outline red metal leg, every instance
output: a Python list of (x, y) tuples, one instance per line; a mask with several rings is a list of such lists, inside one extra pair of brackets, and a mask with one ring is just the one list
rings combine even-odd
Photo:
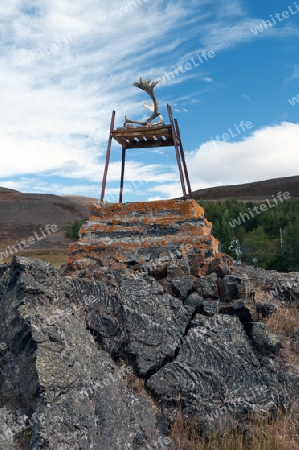
[(172, 129), (172, 135), (176, 152), (176, 157), (179, 170), (181, 184), (183, 192), (184, 197), (186, 197), (186, 191), (183, 173), (180, 159), (180, 155), (178, 147), (178, 141), (175, 128), (173, 121), (172, 112), (170, 105), (168, 103), (167, 108), (171, 125)]
[(122, 147), (122, 161), (121, 178), (120, 187), (119, 202), (122, 203), (123, 193), (124, 176), (125, 164), (126, 148), (124, 147)]
[(110, 128), (110, 132), (107, 149), (106, 156), (106, 160), (103, 177), (102, 184), (101, 195), (100, 200), (103, 201), (104, 199), (106, 185), (108, 168), (110, 159), (111, 147), (112, 137), (112, 133), (114, 126), (115, 112), (113, 109), (111, 120)]
[(191, 200), (192, 198), (192, 192), (190, 183), (189, 178), (188, 171), (185, 159), (184, 151), (183, 146), (181, 139), (179, 127), (177, 119), (174, 119), (175, 129), (176, 127), (176, 133), (178, 137), (179, 141), (179, 147), (182, 161), (184, 169), (185, 177), (188, 189), (188, 195)]

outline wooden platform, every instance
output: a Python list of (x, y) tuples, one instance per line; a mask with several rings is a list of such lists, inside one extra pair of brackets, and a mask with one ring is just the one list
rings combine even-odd
[(112, 131), (112, 136), (122, 147), (129, 148), (144, 148), (159, 147), (174, 146), (174, 143), (172, 135), (172, 129), (171, 125), (166, 125), (162, 124), (162, 125), (142, 127), (122, 128), (118, 128)]

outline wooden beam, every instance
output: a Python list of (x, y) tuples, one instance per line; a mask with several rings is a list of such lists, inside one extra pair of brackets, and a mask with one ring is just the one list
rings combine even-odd
[(123, 146), (121, 147), (126, 147), (127, 143), (126, 139), (122, 138), (124, 137), (118, 136), (120, 137), (116, 137), (118, 138), (116, 139), (119, 144)]
[(139, 127), (128, 129), (124, 128), (113, 130), (113, 137), (115, 138), (119, 136), (124, 138), (126, 139), (127, 138), (143, 136), (147, 137), (148, 136), (159, 135), (159, 136), (167, 134), (171, 135), (172, 133), (171, 129), (171, 125), (167, 126), (159, 127)]
[(138, 142), (127, 143), (127, 147), (125, 147), (129, 149), (140, 148), (152, 148), (163, 147), (174, 146), (174, 143), (172, 139), (170, 140), (157, 140), (140, 142), (136, 143)]
[(155, 142), (155, 140), (153, 136), (150, 136), (148, 135), (143, 137), (149, 142)]

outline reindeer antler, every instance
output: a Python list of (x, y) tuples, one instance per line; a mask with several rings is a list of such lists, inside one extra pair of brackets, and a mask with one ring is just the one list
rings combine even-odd
[(140, 89), (144, 90), (152, 99), (153, 105), (151, 106), (144, 102), (144, 107), (148, 109), (153, 112), (151, 116), (145, 121), (147, 122), (136, 121), (125, 118), (125, 124), (133, 124), (135, 123), (144, 126), (148, 126), (156, 117), (160, 117), (160, 121), (154, 124), (155, 125), (160, 123), (164, 123), (163, 117), (158, 110), (158, 103), (154, 93), (154, 88), (162, 79), (152, 81), (152, 77), (147, 80), (140, 77), (140, 82), (134, 82), (133, 85)]

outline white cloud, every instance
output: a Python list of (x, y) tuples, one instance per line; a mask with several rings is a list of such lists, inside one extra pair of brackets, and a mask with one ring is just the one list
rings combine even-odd
[(287, 176), (297, 175), (299, 164), (299, 124), (283, 122), (279, 125), (270, 127), (265, 127), (252, 133), (250, 136), (238, 142), (231, 142), (215, 141), (203, 144), (200, 148), (192, 152), (187, 153), (186, 157), (190, 175), (192, 190), (220, 185), (225, 185), (236, 184)]
[[(160, 186), (154, 186), (147, 191), (152, 192), (156, 192), (161, 193), (161, 196), (150, 197), (149, 200), (156, 200), (169, 198), (173, 198), (180, 197), (183, 195), (182, 190), (182, 188), (179, 182), (175, 182), (177, 183), (164, 184), (158, 185)], [(176, 178), (179, 178), (178, 174)]]
[[(131, 32), (124, 34), (124, 19), (115, 11), (124, 4), (118, 0), (81, 0), (74, 2), (67, 0), (58, 2), (50, 0), (45, 4), (33, 1), (16, 0), (0, 7), (3, 35), (7, 36), (7, 42), (2, 43), (2, 69), (0, 75), (0, 93), (2, 101), (0, 116), (1, 121), (0, 146), (3, 151), (0, 176), (4, 177), (29, 173), (39, 173), (53, 171), (64, 176), (95, 177), (103, 168), (112, 108), (117, 108), (116, 126), (120, 125), (125, 115), (134, 116), (139, 111), (143, 116), (142, 103), (136, 100), (142, 95), (131, 85), (139, 76), (148, 74), (139, 71), (151, 73), (150, 63), (154, 59), (159, 65), (159, 58), (163, 61), (168, 53), (172, 53), (187, 37), (181, 32), (176, 39), (166, 39), (174, 27), (178, 30), (191, 9), (180, 1), (171, 5), (166, 5), (161, 2), (144, 3), (125, 17), (125, 29)], [(57, 40), (66, 45), (61, 49), (46, 53)], [(76, 39), (64, 43), (71, 32), (81, 35)], [(132, 177), (144, 174), (139, 164), (135, 164), (136, 173)], [(26, 58), (32, 58), (28, 66), (22, 67), (21, 63)], [(127, 175), (134, 171), (133, 165), (128, 164)], [(161, 65), (161, 71), (168, 66), (165, 60), (165, 67)]]

